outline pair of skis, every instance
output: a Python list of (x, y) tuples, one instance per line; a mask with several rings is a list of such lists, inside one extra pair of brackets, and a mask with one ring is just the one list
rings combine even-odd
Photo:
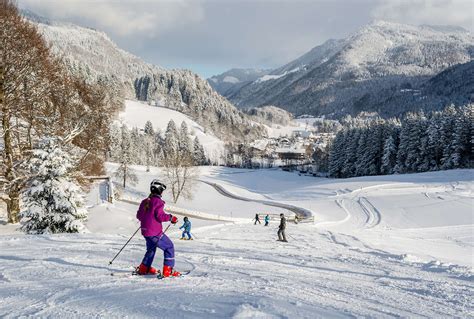
[(141, 275), (137, 273), (134, 272), (130, 273), (119, 272), (117, 273), (111, 273), (110, 275), (114, 277), (134, 277), (151, 278), (155, 278), (160, 280), (174, 278), (178, 278), (186, 276), (191, 272), (189, 271), (184, 271), (186, 272), (182, 272), (180, 276), (174, 277), (172, 276), (168, 277), (164, 277), (161, 273), (161, 272), (157, 274), (149, 274)]
[(143, 275), (138, 273), (137, 269), (135, 269), (131, 272), (111, 272), (110, 275), (116, 277), (135, 277), (151, 278), (155, 278), (160, 280), (168, 278), (177, 278), (186, 276), (192, 271), (183, 271), (180, 276), (175, 277), (169, 276), (171, 277), (164, 277), (160, 271), (159, 270), (157, 274), (147, 274)]

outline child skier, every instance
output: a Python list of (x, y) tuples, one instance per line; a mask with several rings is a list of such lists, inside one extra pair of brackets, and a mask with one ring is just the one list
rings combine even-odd
[(183, 225), (178, 229), (184, 229), (182, 235), (181, 240), (184, 240), (186, 235), (188, 236), (188, 240), (193, 240), (193, 239), (190, 233), (191, 229), (191, 223), (188, 218), (189, 217), (184, 217), (184, 221)]
[(138, 268), (138, 274), (142, 275), (149, 274), (156, 274), (159, 272), (152, 265), (157, 247), (164, 251), (164, 261), (162, 277), (177, 276), (182, 275), (173, 269), (175, 263), (174, 258), (174, 246), (171, 240), (163, 233), (162, 222), (170, 221), (172, 224), (176, 224), (178, 221), (177, 217), (164, 213), (164, 207), (165, 203), (162, 199), (161, 196), (166, 187), (164, 184), (157, 180), (152, 180), (150, 187), (150, 196), (142, 201), (136, 216), (141, 223), (141, 232), (145, 239), (147, 250), (142, 262)]
[(255, 225), (257, 224), (257, 221), (260, 225), (261, 223), (260, 219), (259, 216), (258, 212), (255, 216), (254, 220), (255, 220), (254, 226)]
[(268, 214), (267, 214), (264, 219), (265, 224), (264, 225), (264, 226), (268, 226), (269, 224), (270, 218)]

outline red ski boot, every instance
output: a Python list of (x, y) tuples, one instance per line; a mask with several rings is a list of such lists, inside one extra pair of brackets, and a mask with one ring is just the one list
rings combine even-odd
[(163, 267), (163, 271), (162, 276), (165, 277), (177, 277), (181, 276), (181, 273), (177, 272), (178, 271), (173, 271), (173, 268), (170, 266), (164, 265)]
[(142, 262), (138, 268), (137, 273), (140, 275), (145, 275), (149, 274), (151, 275), (155, 275), (158, 273), (157, 269), (151, 266), (149, 267), (145, 265)]

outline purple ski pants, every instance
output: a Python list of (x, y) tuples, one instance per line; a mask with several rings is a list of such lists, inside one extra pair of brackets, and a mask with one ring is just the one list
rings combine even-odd
[(171, 240), (164, 234), (160, 236), (144, 236), (146, 243), (147, 250), (142, 262), (145, 266), (149, 267), (152, 265), (157, 247), (164, 251), (164, 265), (174, 267), (175, 262), (174, 257), (174, 246)]

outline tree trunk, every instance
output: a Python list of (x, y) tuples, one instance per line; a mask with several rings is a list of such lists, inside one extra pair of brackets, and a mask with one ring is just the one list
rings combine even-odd
[(20, 202), (19, 197), (19, 193), (15, 191), (14, 191), (9, 194), (9, 198), (7, 201), (8, 223), (17, 223), (19, 222)]
[[(4, 81), (4, 70), (3, 66), (0, 66), (0, 103), (2, 110), (3, 141), (4, 145), (4, 155), (5, 175), (8, 184), (15, 180), (13, 164), (13, 152), (11, 130), (11, 110), (5, 102)], [(19, 206), (19, 192), (14, 189), (15, 185), (10, 185), (10, 189), (8, 192), (9, 198), (7, 201), (7, 205), (8, 223), (14, 223), (18, 222)]]
[(123, 187), (125, 190), (126, 186), (126, 181), (127, 175), (128, 171), (127, 173), (127, 167), (125, 163), (124, 167), (123, 178)]

